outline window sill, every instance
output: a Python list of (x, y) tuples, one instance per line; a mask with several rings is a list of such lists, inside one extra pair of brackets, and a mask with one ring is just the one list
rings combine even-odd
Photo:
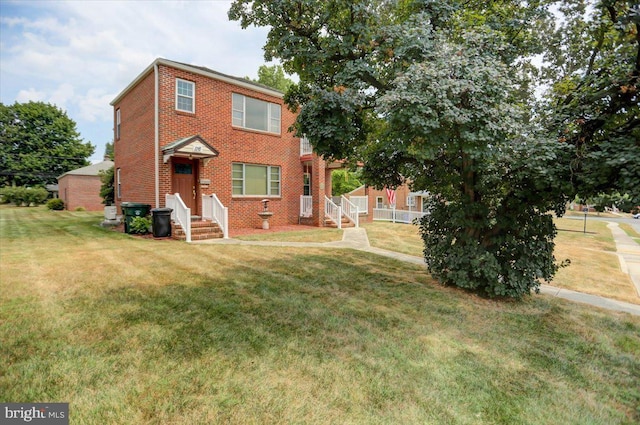
[(232, 195), (232, 199), (239, 200), (247, 200), (266, 199), (275, 200), (282, 199), (282, 195)]
[(247, 128), (243, 127), (239, 127), (234, 125), (232, 125), (232, 130), (242, 131), (246, 132), (259, 134), (273, 137), (277, 137), (279, 138), (281, 137), (281, 133), (276, 133), (265, 131)]
[(183, 116), (194, 117), (196, 116), (195, 112), (191, 112), (178, 110), (175, 110), (176, 114), (179, 115)]

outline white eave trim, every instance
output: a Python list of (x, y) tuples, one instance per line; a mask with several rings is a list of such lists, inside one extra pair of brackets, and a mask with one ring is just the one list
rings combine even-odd
[(131, 82), (109, 105), (115, 106), (124, 96), (153, 70), (155, 66), (163, 65), (169, 67), (204, 76), (213, 79), (225, 82), (237, 86), (278, 98), (283, 98), (284, 94), (279, 91), (256, 85), (248, 81), (244, 82), (226, 75), (212, 72), (208, 72), (202, 69), (160, 58), (158, 58)]

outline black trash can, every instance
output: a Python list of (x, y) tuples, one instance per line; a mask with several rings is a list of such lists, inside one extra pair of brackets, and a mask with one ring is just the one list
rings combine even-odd
[(125, 233), (131, 233), (130, 225), (133, 218), (136, 217), (144, 217), (148, 216), (152, 205), (139, 203), (129, 202), (122, 202), (121, 206), (124, 217)]
[(152, 216), (152, 221), (153, 237), (171, 237), (171, 214), (173, 210), (170, 208), (155, 208), (151, 210)]

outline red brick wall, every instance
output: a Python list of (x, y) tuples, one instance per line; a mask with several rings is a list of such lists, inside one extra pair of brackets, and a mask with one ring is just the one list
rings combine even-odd
[[(299, 213), (299, 198), (303, 190), (303, 166), (300, 160), (299, 140), (287, 131), (295, 119), (295, 115), (288, 110), (280, 97), (275, 97), (212, 78), (166, 66), (159, 65), (160, 88), (159, 93), (159, 141), (160, 149), (170, 143), (189, 136), (199, 135), (220, 153), (218, 157), (210, 159), (206, 166), (200, 161), (200, 180), (209, 179), (211, 184), (197, 184), (197, 197), (214, 193), (229, 210), (230, 228), (251, 227), (261, 227), (262, 220), (257, 214), (262, 208), (261, 201), (265, 196), (244, 197), (232, 196), (232, 163), (237, 162), (281, 167), (281, 196), (270, 197), (269, 208), (274, 214), (270, 221), (271, 225), (297, 224)], [(143, 202), (154, 205), (154, 97), (154, 73), (152, 72), (114, 107), (114, 124), (116, 108), (121, 108), (121, 138), (115, 142), (115, 168), (121, 168), (122, 192), (122, 201)], [(281, 105), (281, 135), (276, 135), (232, 127), (232, 96), (233, 92)], [(195, 114), (175, 111), (175, 90), (176, 78), (195, 82)], [(160, 203), (163, 207), (166, 193), (171, 193), (172, 161), (164, 163), (160, 154), (159, 165)], [(201, 214), (201, 204), (197, 214)]]
[[(155, 207), (154, 152), (154, 75), (152, 71), (118, 103), (114, 107), (114, 152), (115, 156), (114, 173), (117, 180), (117, 169), (120, 168), (121, 184), (121, 197), (116, 199), (116, 205), (120, 206), (120, 202), (137, 202), (146, 203)], [(116, 109), (121, 110), (121, 124), (120, 139), (115, 138)]]
[(102, 198), (100, 197), (101, 181), (99, 176), (93, 176), (71, 175), (68, 174), (59, 179), (58, 183), (59, 187), (59, 197), (65, 202), (65, 209), (73, 211), (79, 208), (83, 208), (89, 211), (102, 211), (104, 207), (102, 203)]

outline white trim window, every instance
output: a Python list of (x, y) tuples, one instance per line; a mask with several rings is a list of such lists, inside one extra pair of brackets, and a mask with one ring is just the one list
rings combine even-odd
[(309, 173), (304, 173), (303, 176), (303, 195), (306, 196), (310, 196), (311, 194), (311, 174)]
[(376, 199), (376, 208), (380, 209), (384, 208), (384, 204), (383, 197), (381, 196), (377, 196)]
[(117, 110), (116, 108), (116, 124), (115, 139), (118, 140), (120, 139), (121, 129), (121, 111), (119, 107)]
[(191, 113), (195, 113), (195, 83), (193, 82), (177, 78), (176, 79), (176, 110)]
[(120, 199), (121, 199), (122, 195), (121, 190), (121, 170), (119, 167), (116, 171), (116, 190), (117, 198)]
[(415, 207), (416, 204), (415, 200), (415, 196), (407, 196), (406, 201), (407, 206), (411, 207)]
[(232, 192), (233, 196), (280, 196), (281, 192), (281, 170), (279, 166), (270, 166), (239, 163), (232, 163)]
[(268, 102), (248, 97), (233, 92), (232, 97), (232, 125), (238, 127), (267, 132), (277, 134), (281, 134), (281, 105)]

